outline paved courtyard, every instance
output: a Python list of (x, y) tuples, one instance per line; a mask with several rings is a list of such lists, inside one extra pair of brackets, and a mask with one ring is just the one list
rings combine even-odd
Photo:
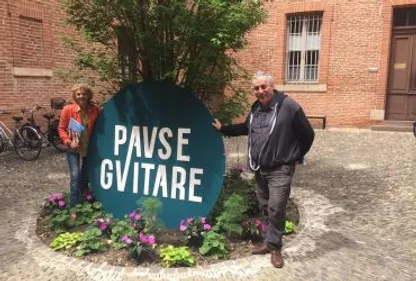
[(416, 280), (416, 140), (411, 133), (373, 132), (365, 130), (332, 130), (317, 132), (315, 143), (307, 158), (307, 165), (298, 167), (295, 177), (292, 196), (300, 211), (300, 224), (297, 236), (284, 247), (286, 262), (283, 269), (275, 269), (269, 264), (270, 255), (250, 257), (239, 260), (222, 262), (211, 266), (188, 269), (174, 269), (150, 270), (146, 268), (125, 268), (84, 262), (53, 252), (41, 243), (34, 233), (36, 220), (43, 199), (50, 193), (64, 190), (68, 184), (65, 156), (50, 149), (44, 151), (36, 162), (23, 162), (13, 153), (0, 154), (0, 280), (186, 280), (393, 280)]

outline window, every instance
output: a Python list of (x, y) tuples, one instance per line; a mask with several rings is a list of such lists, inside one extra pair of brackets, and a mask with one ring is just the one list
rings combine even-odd
[(320, 45), (322, 14), (313, 14), (311, 15), (298, 15), (288, 16), (287, 21), (287, 37), (286, 66), (286, 83), (318, 83), (319, 65)]
[(402, 8), (394, 9), (393, 18), (393, 26), (396, 27), (416, 26), (416, 8), (412, 7), (410, 8)]

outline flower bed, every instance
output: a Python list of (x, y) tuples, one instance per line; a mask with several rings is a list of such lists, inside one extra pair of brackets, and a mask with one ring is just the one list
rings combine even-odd
[[(251, 255), (251, 243), (261, 243), (261, 236), (266, 231), (266, 227), (260, 218), (255, 191), (255, 183), (253, 179), (249, 178), (240, 170), (233, 169), (225, 176), (223, 191), (209, 217), (192, 217), (182, 220), (176, 230), (168, 230), (163, 228), (163, 222), (159, 221), (158, 216), (163, 204), (156, 198), (149, 197), (141, 200), (140, 207), (128, 214), (122, 220), (114, 219), (111, 214), (103, 212), (101, 203), (95, 202), (91, 193), (84, 195), (85, 203), (72, 207), (68, 205), (68, 195), (60, 193), (49, 196), (38, 219), (36, 232), (43, 242), (54, 250), (63, 252), (67, 255), (98, 263), (106, 262), (113, 265), (128, 266), (167, 267), (204, 265), (218, 262), (218, 260), (235, 259)], [(289, 200), (287, 211), (286, 234), (293, 233), (299, 220), (297, 209), (293, 202)], [(284, 239), (286, 243), (294, 235), (285, 235)]]

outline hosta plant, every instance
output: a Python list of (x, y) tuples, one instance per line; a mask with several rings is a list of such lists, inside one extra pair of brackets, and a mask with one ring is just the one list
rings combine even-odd
[(178, 266), (194, 266), (195, 262), (194, 258), (193, 257), (189, 251), (187, 247), (183, 246), (184, 247), (174, 247), (170, 244), (169, 246), (161, 248), (160, 251), (160, 256), (165, 267)]
[(54, 250), (59, 250), (64, 248), (67, 249), (74, 247), (80, 240), (81, 236), (82, 238), (82, 233), (78, 232), (71, 233), (67, 232), (63, 233), (58, 236), (51, 242), (50, 247)]

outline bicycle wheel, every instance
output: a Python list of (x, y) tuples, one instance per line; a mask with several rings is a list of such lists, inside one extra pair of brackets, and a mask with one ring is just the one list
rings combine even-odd
[(41, 151), (42, 147), (42, 143), (41, 138), (37, 131), (33, 127), (27, 126), (23, 126), (25, 127), (20, 128), (20, 133), (21, 137), (15, 135), (14, 141), (14, 145), (17, 152), (22, 159), (29, 161), (36, 159), (39, 155)]

